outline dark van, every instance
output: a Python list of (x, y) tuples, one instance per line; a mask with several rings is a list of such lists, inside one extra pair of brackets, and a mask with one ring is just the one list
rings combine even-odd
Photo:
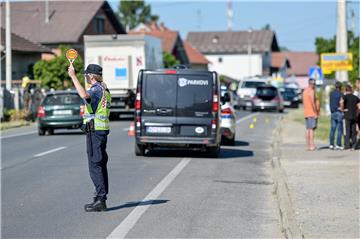
[(138, 77), (138, 82), (136, 94), (135, 109), (135, 155), (140, 156), (145, 155), (146, 150), (155, 147), (180, 147), (194, 149), (200, 149), (207, 152), (212, 157), (217, 157), (219, 153), (221, 136), (220, 131), (220, 110), (219, 101), (220, 87), (217, 72), (202, 71), (186, 69), (165, 69), (156, 71), (148, 70), (140, 70)]

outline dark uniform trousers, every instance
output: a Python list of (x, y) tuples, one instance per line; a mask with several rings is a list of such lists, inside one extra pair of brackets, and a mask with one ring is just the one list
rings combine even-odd
[(106, 152), (107, 135), (98, 134), (97, 132), (92, 132), (94, 133), (87, 134), (86, 139), (89, 170), (90, 176), (92, 180), (95, 187), (96, 193), (96, 197), (101, 200), (105, 200), (107, 199), (106, 195), (108, 194), (108, 187), (109, 189), (108, 180), (108, 173), (107, 168), (108, 156)]

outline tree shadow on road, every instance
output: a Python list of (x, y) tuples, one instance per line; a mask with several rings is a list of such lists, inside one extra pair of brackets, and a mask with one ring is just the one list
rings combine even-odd
[(155, 205), (160, 204), (166, 203), (171, 200), (149, 200), (147, 201), (142, 201), (132, 202), (128, 202), (124, 204), (117, 206), (108, 208), (107, 211), (113, 211), (122, 209), (127, 208), (131, 208), (139, 206)]

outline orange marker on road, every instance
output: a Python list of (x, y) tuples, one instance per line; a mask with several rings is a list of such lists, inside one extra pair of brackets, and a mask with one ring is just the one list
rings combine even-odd
[(131, 122), (128, 133), (128, 136), (135, 136), (135, 129), (134, 122)]

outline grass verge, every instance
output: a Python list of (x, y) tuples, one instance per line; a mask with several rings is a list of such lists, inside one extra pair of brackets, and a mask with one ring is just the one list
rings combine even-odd
[(1, 122), (0, 125), (0, 129), (1, 131), (4, 130), (12, 128), (20, 127), (24, 126), (28, 126), (31, 125), (31, 122), (23, 120), (19, 120), (17, 121), (5, 122)]
[[(330, 121), (329, 117), (322, 113), (318, 119), (318, 126), (315, 132), (315, 138), (318, 140), (324, 141), (328, 141), (329, 140), (330, 128)], [(290, 120), (300, 123), (304, 125), (305, 123), (304, 117), (303, 114), (303, 108), (301, 107), (295, 110), (291, 111), (290, 111), (288, 116)]]

